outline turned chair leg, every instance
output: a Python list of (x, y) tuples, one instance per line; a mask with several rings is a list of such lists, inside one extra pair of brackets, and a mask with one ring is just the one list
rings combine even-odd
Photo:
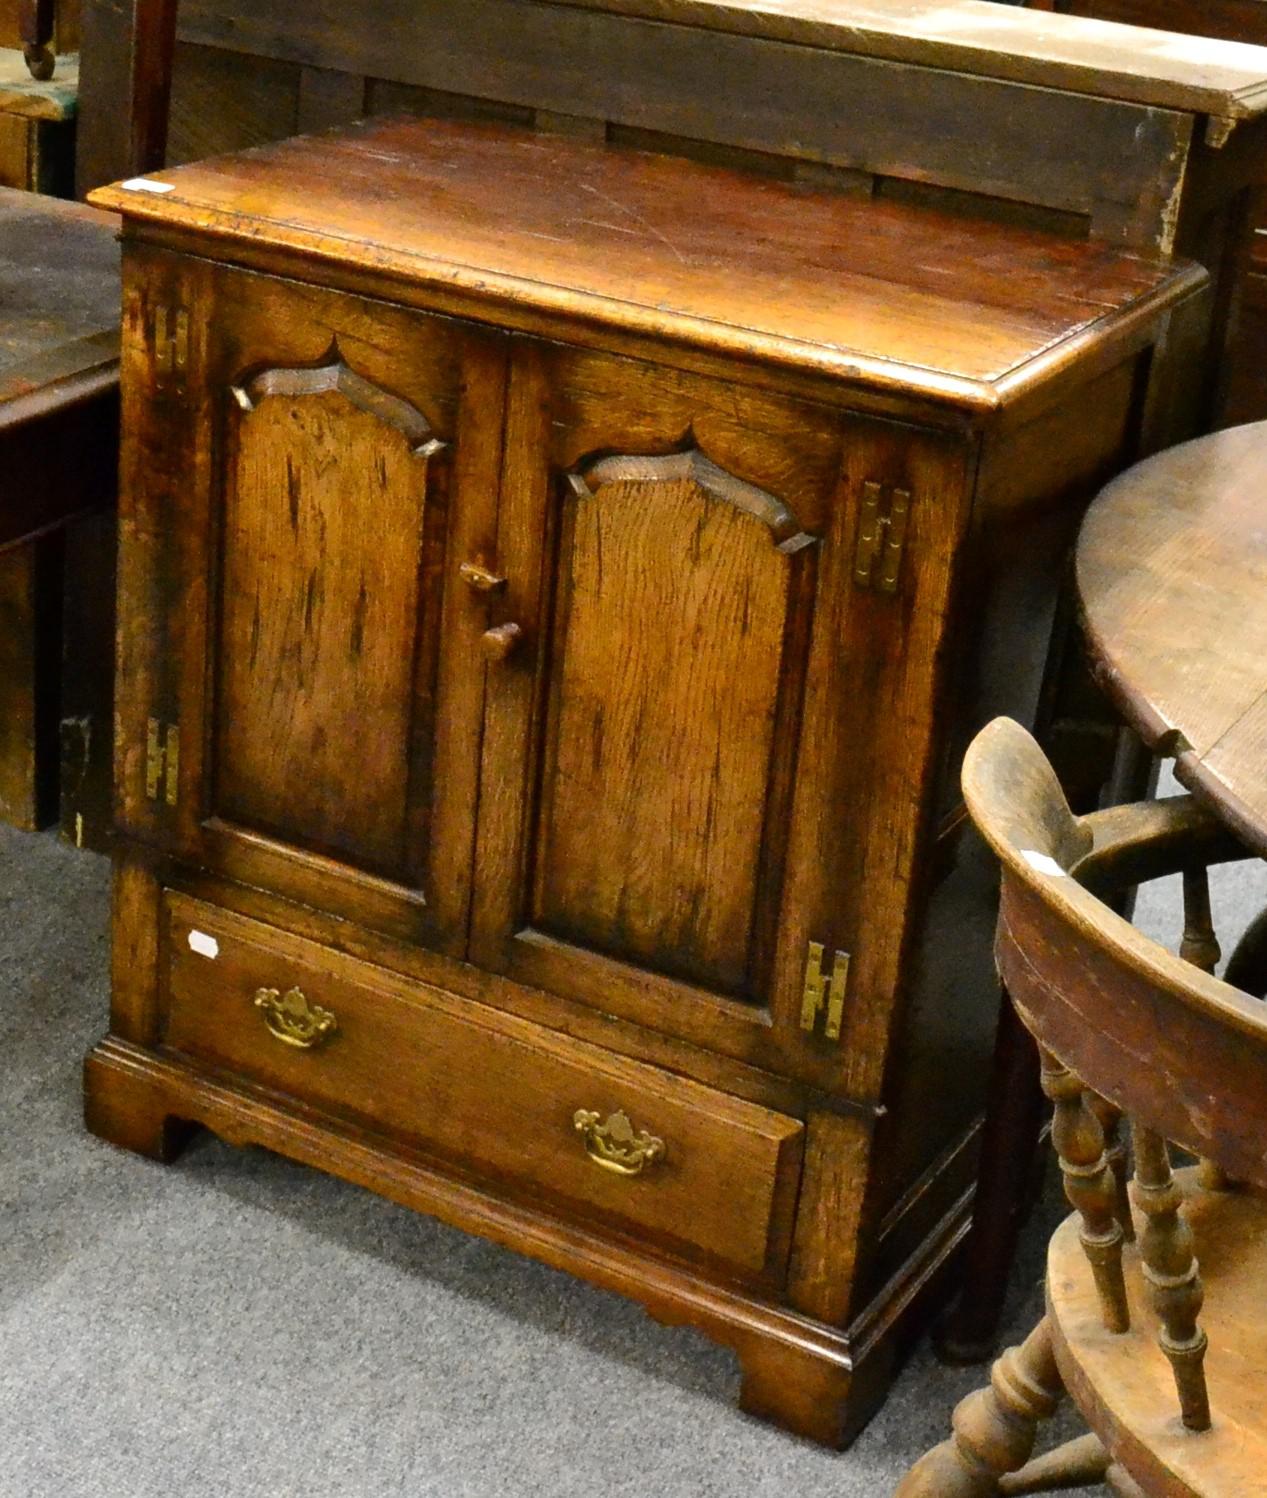
[(1221, 957), (1221, 950), (1214, 930), (1210, 900), (1208, 870), (1202, 867), (1184, 871), (1182, 878), (1184, 919), (1184, 929), (1179, 954), (1181, 958), (1205, 972), (1213, 974)]
[(1088, 1102), (1081, 1081), (1048, 1051), (1040, 1050), (1043, 1090), (1054, 1105), (1052, 1139), (1061, 1164), (1067, 1198), (1081, 1216), (1080, 1240), (1093, 1273), (1105, 1329), (1120, 1333), (1129, 1330), (1130, 1322), (1122, 1265), (1123, 1227), (1118, 1219), (1117, 1184), (1106, 1156), (1103, 1129)]
[(1112, 1465), (1104, 1476), (1106, 1485), (1115, 1498), (1149, 1498), (1143, 1488), (1139, 1486), (1126, 1470), (1119, 1465)]
[(1104, 1482), (1111, 1459), (1099, 1437), (1093, 1433), (1087, 1433), (1033, 1459), (1021, 1469), (1000, 1479), (999, 1490), (1001, 1498), (1024, 1498), (1028, 1495), (1067, 1490), (1071, 1488), (1093, 1486)]
[(994, 1364), (989, 1385), (967, 1396), (953, 1412), (953, 1437), (926, 1454), (903, 1479), (893, 1498), (995, 1498), (1000, 1492), (1000, 1477), (1023, 1468), (1031, 1456), (1040, 1423), (1052, 1416), (1064, 1392), (1054, 1358), (1048, 1324), (1044, 1318), (1021, 1346), (1007, 1349)]
[(1196, 1322), (1204, 1299), (1191, 1228), (1180, 1211), (1181, 1197), (1172, 1173), (1168, 1147), (1161, 1135), (1137, 1125), (1133, 1131), (1136, 1161), (1134, 1195), (1145, 1222), (1140, 1245), (1143, 1274), (1150, 1287), (1154, 1305), (1161, 1322), (1160, 1345), (1173, 1366), (1183, 1423), (1189, 1430), (1202, 1431), (1210, 1428), (1210, 1414), (1204, 1367), (1207, 1338)]
[[(1213, 974), (1222, 955), (1214, 928), (1210, 900), (1208, 868), (1198, 868), (1184, 871), (1182, 879), (1184, 927), (1179, 952), (1181, 958), (1206, 973)], [(1199, 1182), (1207, 1190), (1225, 1190), (1230, 1183), (1225, 1173), (1213, 1160), (1202, 1160), (1199, 1165)]]

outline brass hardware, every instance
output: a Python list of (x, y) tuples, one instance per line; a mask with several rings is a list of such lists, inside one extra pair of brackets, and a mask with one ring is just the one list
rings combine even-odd
[(174, 808), (178, 803), (179, 779), (179, 727), (173, 723), (165, 726), (156, 718), (148, 718), (147, 723), (146, 760), (146, 793), (149, 800), (164, 799), (167, 805)]
[(632, 1176), (640, 1174), (647, 1166), (664, 1157), (666, 1147), (663, 1141), (644, 1130), (635, 1132), (627, 1115), (622, 1111), (613, 1112), (605, 1122), (600, 1122), (601, 1114), (595, 1111), (578, 1109), (573, 1116), (574, 1128), (583, 1136), (586, 1152), (596, 1165), (621, 1175)]
[(888, 593), (896, 592), (909, 521), (911, 498), (909, 491), (898, 488), (889, 489), (887, 511), (883, 507), (885, 489), (878, 482), (868, 481), (863, 484), (854, 573), (856, 584)]
[(851, 954), (836, 950), (830, 976), (823, 969), (824, 946), (817, 942), (809, 942), (805, 971), (801, 1018), (802, 1029), (813, 1032), (819, 1013), (826, 1008), (825, 1037), (837, 1041), (841, 1033)]
[(298, 1048), (315, 1048), (337, 1029), (337, 1022), (333, 1013), (309, 1001), (299, 988), (293, 987), (284, 994), (273, 988), (261, 988), (256, 992), (253, 1002), (262, 1012), (264, 1020), (271, 1034), (282, 1043)]
[(158, 386), (173, 384), (182, 389), (189, 360), (189, 314), (184, 308), (159, 305), (154, 312), (154, 360)]
[(497, 662), (505, 660), (517, 647), (522, 637), (523, 631), (518, 624), (511, 622), (486, 630), (482, 636), (482, 645), (485, 655), (490, 661)]
[(506, 587), (507, 578), (497, 575), (481, 565), (470, 562), (465, 562), (459, 565), (459, 575), (465, 583), (475, 591), (482, 593), (491, 593), (500, 591)]
[(161, 726), (157, 719), (149, 718), (147, 726), (146, 769), (146, 794), (148, 799), (157, 799), (164, 770), (164, 757), (161, 742)]

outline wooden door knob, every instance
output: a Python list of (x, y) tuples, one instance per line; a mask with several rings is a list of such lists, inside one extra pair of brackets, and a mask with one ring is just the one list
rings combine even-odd
[(490, 661), (504, 661), (516, 648), (524, 632), (518, 624), (511, 622), (488, 629), (482, 636), (482, 644), (485, 655)]

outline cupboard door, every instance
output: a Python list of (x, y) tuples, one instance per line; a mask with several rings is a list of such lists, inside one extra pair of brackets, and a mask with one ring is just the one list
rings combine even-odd
[[(160, 257), (130, 267), (127, 384), (142, 400), (140, 447), (163, 453), (159, 465), (129, 467), (128, 588), (161, 592), (168, 648), (148, 656), (125, 636), (122, 669), (140, 677), (130, 696), (132, 740), (151, 738), (143, 765), (124, 759), (124, 812), (137, 830), (227, 873), (456, 952), (465, 946), (482, 678), (477, 632), (455, 568), (492, 544), (503, 395), (503, 346), (450, 321), (260, 276)], [(133, 554), (138, 526), (146, 530), (149, 555)]]
[[(753, 1060), (822, 1078), (836, 1075), (842, 1025), (814, 1012), (802, 1027), (804, 979), (811, 941), (824, 946), (823, 971), (863, 938), (863, 869), (854, 855), (877, 811), (866, 746), (887, 687), (867, 611), (873, 594), (854, 581), (857, 529), (868, 482), (888, 497), (907, 480), (912, 443), (901, 428), (627, 359), (524, 342), (515, 355), (509, 398), (497, 560), (508, 590), (490, 605), (489, 629), (514, 644), (488, 671), (472, 958), (531, 985)], [(899, 630), (906, 610), (896, 579), (883, 605)]]

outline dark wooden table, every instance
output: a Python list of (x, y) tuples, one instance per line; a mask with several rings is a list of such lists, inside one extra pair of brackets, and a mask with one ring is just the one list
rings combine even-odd
[(81, 838), (106, 822), (110, 781), (110, 582), (113, 570), (113, 543), (108, 518), (114, 507), (118, 455), (119, 253), (113, 220), (84, 206), (0, 187), (0, 820), (27, 829), (45, 825), (59, 814), (59, 752), (64, 745), (70, 773), (61, 783), (75, 789), (66, 799)]
[(1100, 680), (1125, 718), (1155, 753), (1174, 758), (1177, 779), (1213, 808), (1256, 852), (1267, 858), (1267, 423), (1255, 423), (1189, 442), (1140, 464), (1109, 485), (1087, 513), (1077, 548), (1078, 584), (1088, 642)]

